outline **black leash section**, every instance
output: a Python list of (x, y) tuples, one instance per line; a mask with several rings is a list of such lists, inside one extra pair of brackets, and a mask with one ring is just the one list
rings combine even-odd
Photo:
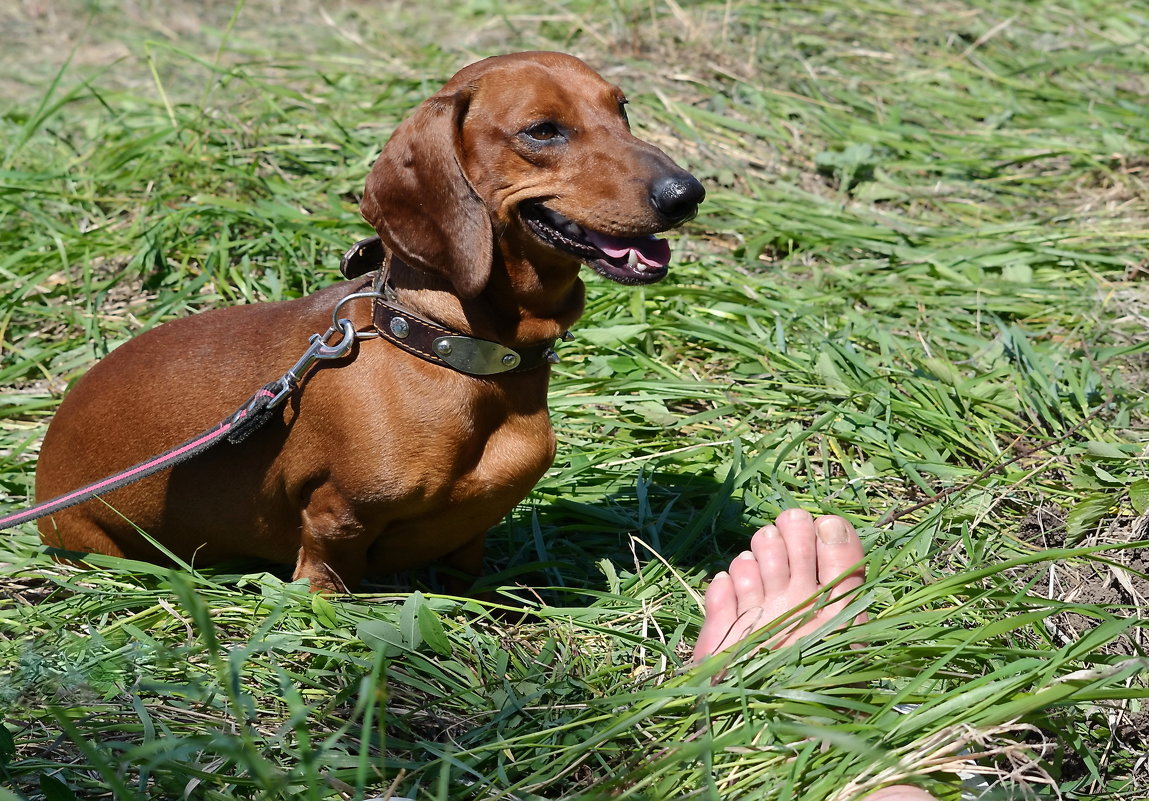
[[(0, 531), (49, 515), (97, 496), (112, 492), (162, 470), (170, 468), (203, 452), (224, 440), (232, 444), (239, 444), (269, 420), (273, 412), (297, 387), (306, 370), (318, 360), (341, 358), (349, 353), (357, 337), (352, 323), (346, 319), (338, 319), (325, 335), (312, 334), (309, 348), (291, 369), (280, 378), (260, 388), (240, 409), (213, 428), (167, 451), (117, 473), (61, 496), (0, 518)], [(342, 339), (333, 345), (326, 344), (326, 340), (337, 331), (342, 333)], [(347, 296), (336, 308), (336, 313), (346, 300), (366, 295), (374, 297), (374, 293), (359, 293)]]

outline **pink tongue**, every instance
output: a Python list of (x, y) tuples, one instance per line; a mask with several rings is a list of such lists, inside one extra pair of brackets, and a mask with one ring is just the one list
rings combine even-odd
[(648, 266), (662, 268), (667, 266), (672, 255), (667, 240), (654, 237), (630, 238), (623, 238), (586, 230), (587, 239), (611, 258), (629, 259), (631, 251), (635, 253), (639, 261)]

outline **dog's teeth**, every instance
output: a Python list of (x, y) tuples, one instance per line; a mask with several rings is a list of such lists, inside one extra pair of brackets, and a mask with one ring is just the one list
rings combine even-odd
[(562, 236), (575, 241), (580, 241), (585, 237), (585, 233), (581, 226), (572, 220), (544, 206), (539, 206), (542, 218), (546, 225)]
[(629, 252), (627, 264), (628, 268), (641, 272), (645, 271), (646, 265), (640, 262), (637, 251), (632, 248)]

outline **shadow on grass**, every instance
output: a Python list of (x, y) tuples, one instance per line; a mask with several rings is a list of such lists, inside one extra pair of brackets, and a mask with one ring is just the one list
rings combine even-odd
[[(635, 484), (619, 488), (594, 500), (576, 500), (560, 493), (528, 499), (488, 534), (486, 574), (475, 583), (476, 594), (505, 588), (533, 602), (563, 605), (585, 602), (584, 592), (603, 590), (607, 575), (640, 573), (645, 564), (664, 561), (686, 575), (715, 572), (742, 548), (755, 525), (746, 520), (743, 503), (729, 485), (708, 476), (656, 473), (640, 476)], [(445, 570), (432, 564), (416, 570), (368, 577), (358, 591), (364, 594), (402, 593), (415, 590), (443, 593)], [(196, 568), (201, 575), (220, 585), (242, 584), (244, 577), (264, 572), (290, 582), (294, 566), (256, 559), (241, 559)], [(175, 562), (169, 560), (158, 569), (153, 563), (48, 549), (48, 556), (161, 578)]]

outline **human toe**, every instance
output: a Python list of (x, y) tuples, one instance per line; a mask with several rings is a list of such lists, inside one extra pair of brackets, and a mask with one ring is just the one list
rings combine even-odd
[(758, 530), (751, 539), (751, 550), (757, 560), (765, 597), (786, 591), (790, 578), (789, 561), (785, 542), (776, 525), (770, 524)]
[(813, 517), (804, 509), (794, 508), (785, 510), (777, 516), (776, 525), (785, 544), (788, 564), (790, 587), (791, 591), (805, 595), (812, 594), (816, 588), (817, 570), (817, 551), (814, 521)]
[[(864, 557), (864, 549), (856, 532), (846, 520), (837, 516), (823, 516), (814, 521), (813, 525), (816, 532), (816, 542), (817, 580), (822, 587), (840, 577), (852, 568), (856, 568)], [(859, 586), (862, 580), (862, 573), (860, 569), (855, 569), (843, 582), (843, 586)]]
[(738, 613), (743, 614), (750, 610), (762, 607), (764, 592), (761, 571), (757, 559), (752, 551), (744, 551), (730, 563), (729, 572), (737, 602)]
[(737, 619), (737, 601), (731, 576), (724, 571), (717, 574), (712, 580), (706, 591), (704, 602), (704, 620), (692, 656), (695, 661), (721, 650)]

